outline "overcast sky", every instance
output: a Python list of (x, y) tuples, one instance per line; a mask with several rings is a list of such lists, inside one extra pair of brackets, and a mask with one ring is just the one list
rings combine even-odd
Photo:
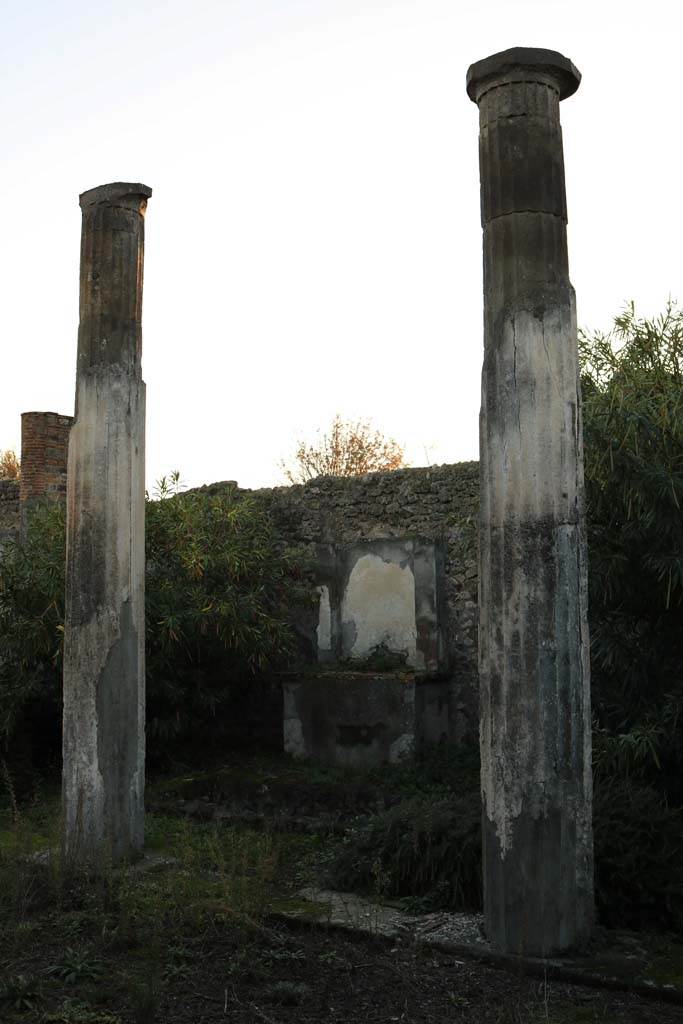
[(683, 299), (681, 6), (676, 1), (578, 0), (463, 0), (128, 0), (79, 2), (3, 0), (0, 45), (3, 223), (0, 245), (4, 340), (0, 373), (0, 447), (19, 447), (22, 410), (73, 411), (77, 324), (80, 192), (111, 180), (141, 181), (154, 188), (146, 219), (143, 374), (147, 384), (147, 483), (177, 467), (189, 485), (231, 478), (248, 487), (282, 482), (278, 464), (300, 436), (312, 436), (338, 412), (346, 417), (370, 417), (377, 427), (405, 444), (412, 465), (476, 458), (482, 333), (481, 260), (476, 109), (464, 93), (467, 65), (511, 45), (542, 46), (563, 51), (584, 75), (579, 92), (561, 105), (568, 189), (570, 266), (582, 326), (605, 328), (629, 298), (646, 314), (660, 310), (669, 295)]

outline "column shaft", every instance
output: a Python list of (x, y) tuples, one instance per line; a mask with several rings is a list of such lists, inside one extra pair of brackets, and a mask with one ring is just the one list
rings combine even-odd
[(80, 198), (83, 215), (75, 422), (70, 433), (67, 484), (67, 561), (64, 672), (63, 797), (65, 821), (65, 849), (68, 856), (92, 862), (102, 858), (128, 859), (142, 852), (144, 837), (145, 676), (144, 671), (144, 464), (145, 386), (141, 376), (141, 314), (145, 208), (152, 190), (141, 184), (116, 183), (87, 191)]
[(473, 65), (468, 74), (468, 92), (480, 110), (480, 162), (484, 260), (484, 354), (480, 432), (481, 485), (479, 666), (480, 670), (485, 922), (490, 941), (507, 952), (546, 955), (576, 946), (590, 935), (593, 919), (591, 736), (582, 445), (575, 300), (568, 273), (564, 173), (559, 101), (577, 88), (580, 77), (568, 60), (553, 52), (521, 49), (499, 54)]

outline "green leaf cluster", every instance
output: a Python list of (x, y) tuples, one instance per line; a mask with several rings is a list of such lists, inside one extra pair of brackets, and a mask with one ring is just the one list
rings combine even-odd
[[(210, 495), (199, 492), (179, 493), (177, 475), (160, 482), (159, 499), (146, 502), (146, 639), (148, 752), (158, 758), (169, 743), (193, 736), (202, 744), (206, 741), (205, 726), (220, 732), (220, 715), (228, 716), (231, 687), (246, 685), (275, 662), (285, 664), (293, 648), (287, 614), (298, 594), (299, 574), (294, 556), (283, 552), (265, 510), (251, 498), (240, 496), (234, 488)], [(0, 561), (0, 752), (12, 765), (12, 774), (53, 769), (59, 761), (64, 607), (65, 512), (60, 503), (46, 503), (32, 511), (24, 540), (7, 543)]]
[(420, 909), (453, 908), (471, 910), (480, 908), (482, 886), (481, 829), (481, 804), (478, 789), (472, 789), (466, 792), (428, 795), (418, 794), (373, 817), (361, 820), (346, 835), (344, 845), (338, 850), (330, 867), (330, 876), (334, 886), (345, 891), (360, 890), (382, 897), (410, 897)]
[[(49, 770), (55, 767), (59, 756), (61, 713), (61, 678), (63, 646), (64, 599), (65, 511), (61, 503), (46, 503), (35, 508), (31, 515), (25, 540), (6, 543), (0, 556), (0, 750), (2, 774), (13, 802), (11, 777), (18, 777), (30, 786), (36, 770)], [(12, 771), (8, 772), (7, 761), (11, 761)]]
[(597, 746), (599, 762), (644, 776), (679, 802), (683, 797), (683, 738), (679, 710), (683, 696), (683, 334), (683, 313), (670, 302), (661, 316), (651, 319), (638, 317), (632, 304), (616, 319), (611, 333), (580, 334), (588, 524), (591, 648), (594, 705), (600, 729)]
[(214, 495), (200, 492), (176, 493), (148, 503), (146, 519), (147, 549), (146, 600), (148, 715), (148, 733), (152, 744), (191, 732), (223, 715), (228, 716), (231, 687), (247, 682), (273, 665), (286, 663), (292, 652), (292, 634), (286, 620), (288, 609), (296, 598), (298, 569), (292, 555), (281, 550), (266, 511), (255, 499), (239, 495), (233, 487)]

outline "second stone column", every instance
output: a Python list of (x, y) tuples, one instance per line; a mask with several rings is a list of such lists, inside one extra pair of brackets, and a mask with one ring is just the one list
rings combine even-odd
[(568, 59), (553, 51), (519, 48), (502, 52), (472, 65), (467, 75), (467, 92), (479, 107), (481, 199), (484, 258), (484, 356), (480, 426), (480, 666), (485, 928), (491, 943), (509, 953), (546, 955), (580, 945), (591, 933), (593, 918), (591, 731), (581, 419), (575, 300), (568, 273), (564, 172), (559, 103), (578, 88), (580, 75)]

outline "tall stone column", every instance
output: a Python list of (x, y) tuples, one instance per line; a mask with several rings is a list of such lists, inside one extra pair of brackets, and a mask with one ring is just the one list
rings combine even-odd
[(484, 352), (480, 430), (481, 499), (479, 573), (480, 587), (479, 667), (480, 671), (485, 925), (490, 942), (508, 953), (546, 955), (574, 947), (589, 937), (593, 922), (591, 731), (582, 440), (575, 300), (568, 274), (565, 185), (559, 102), (577, 90), (581, 76), (568, 59), (551, 50), (516, 48), (488, 57), (469, 67), (467, 93), (479, 106), (481, 201), (484, 260)]
[(142, 851), (144, 836), (145, 677), (144, 672), (144, 466), (145, 386), (141, 376), (141, 320), (145, 209), (152, 190), (142, 184), (112, 183), (81, 194), (82, 223), (80, 297), (75, 420), (70, 434), (67, 481), (67, 543), (63, 742), (63, 800), (66, 856), (94, 863), (111, 857), (115, 861), (134, 857)]

